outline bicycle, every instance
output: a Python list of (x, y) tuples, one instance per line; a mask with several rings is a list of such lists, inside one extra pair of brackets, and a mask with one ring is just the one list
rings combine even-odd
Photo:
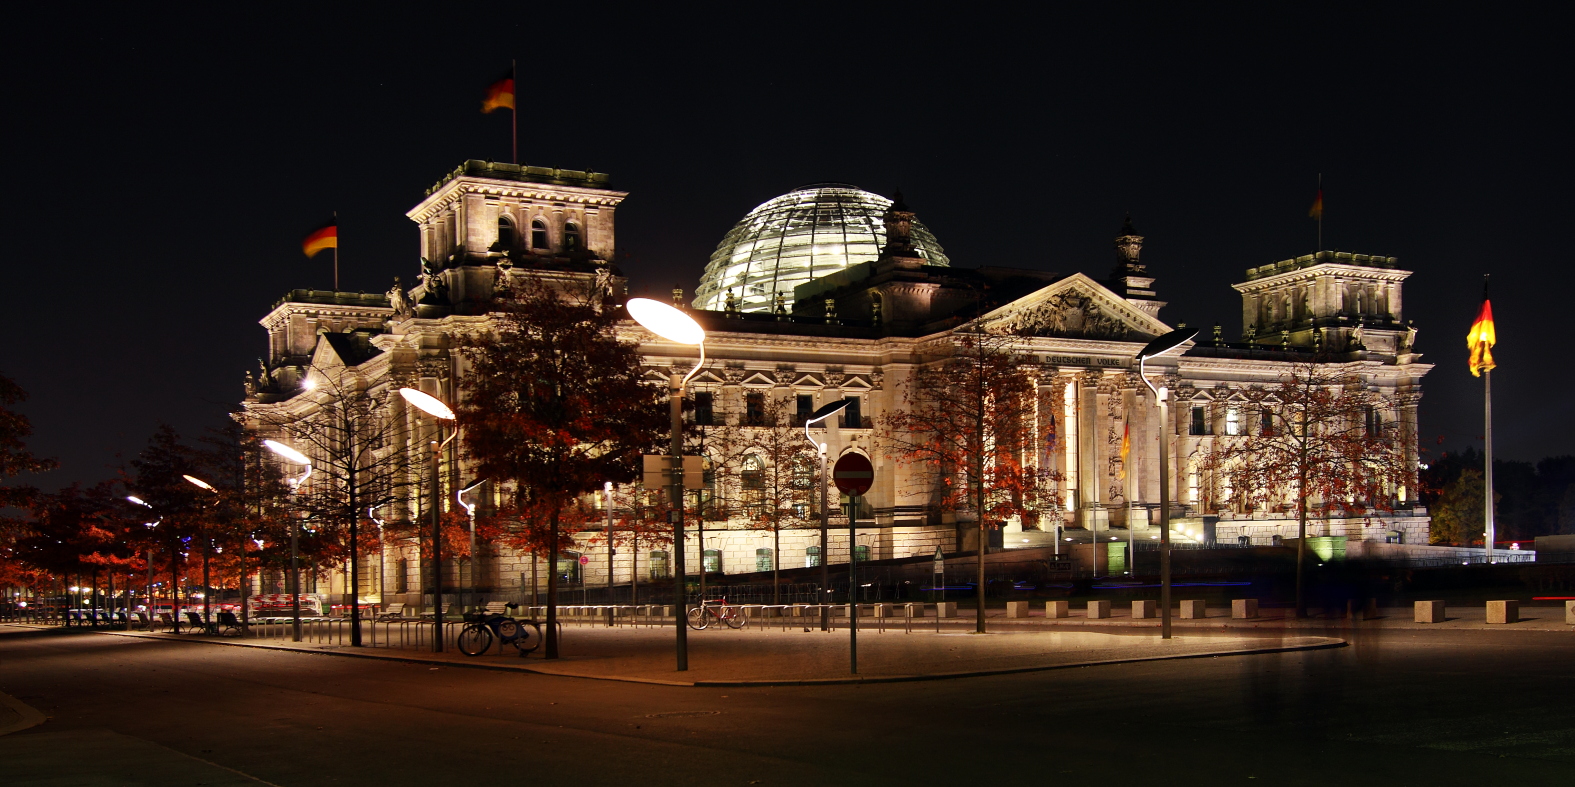
[(725, 599), (713, 601), (702, 601), (700, 606), (691, 608), (688, 613), (688, 625), (695, 630), (702, 630), (708, 627), (714, 622), (723, 623), (733, 629), (741, 629), (746, 621), (737, 607), (728, 605)]
[[(470, 613), (465, 616), (467, 624), (459, 633), (456, 644), (460, 651), (468, 656), (478, 656), (490, 649), (494, 637), (504, 644), (512, 644), (522, 657), (538, 648), (542, 640), (540, 624), (533, 620), (519, 620), (504, 614)], [(517, 604), (507, 604), (506, 608), (517, 608)]]

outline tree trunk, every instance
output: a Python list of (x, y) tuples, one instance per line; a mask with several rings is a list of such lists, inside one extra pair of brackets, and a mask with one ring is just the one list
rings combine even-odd
[(549, 572), (549, 582), (547, 592), (546, 629), (545, 638), (545, 659), (555, 659), (559, 657), (559, 645), (557, 633), (558, 576), (557, 571), (559, 520), (559, 509), (554, 505), (550, 515)]

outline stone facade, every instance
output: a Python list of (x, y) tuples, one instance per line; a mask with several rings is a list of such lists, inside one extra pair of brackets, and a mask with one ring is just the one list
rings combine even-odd
[[(707, 331), (706, 364), (688, 387), (689, 396), (705, 396), (714, 425), (748, 427), (753, 409), (772, 400), (797, 413), (845, 398), (856, 399), (858, 414), (819, 432), (832, 462), (847, 451), (867, 455), (876, 470), (874, 484), (857, 514), (870, 559), (917, 557), (975, 547), (972, 511), (948, 511), (881, 447), (880, 417), (903, 406), (903, 389), (918, 366), (933, 361), (963, 326), (1014, 337), (1012, 350), (1031, 359), (1035, 435), (1056, 435), (1041, 448), (1035, 464), (1057, 472), (1055, 528), (1005, 524), (1003, 547), (1045, 546), (1062, 538), (1151, 537), (1150, 514), (1164, 482), (1184, 514), (1210, 525), (1215, 540), (1264, 542), (1295, 535), (1294, 514), (1216, 511), (1195, 466), (1211, 442), (1238, 435), (1231, 404), (1247, 386), (1273, 386), (1293, 363), (1317, 350), (1401, 405), (1381, 416), (1397, 423), (1413, 453), (1421, 378), (1429, 369), (1414, 351), (1415, 329), (1401, 319), (1401, 285), (1407, 275), (1392, 258), (1322, 252), (1246, 272), (1242, 342), (1226, 343), (1218, 331), (1148, 363), (1149, 377), (1173, 391), (1172, 421), (1161, 425), (1153, 396), (1136, 372), (1135, 354), (1147, 341), (1173, 328), (1160, 319), (1155, 278), (1141, 260), (1142, 239), (1128, 221), (1115, 240), (1116, 264), (1108, 279), (995, 267), (934, 266), (913, 255), (893, 221), (882, 256), (799, 286), (782, 310), (690, 311)], [(258, 377), (249, 376), (243, 420), (261, 433), (313, 416), (326, 392), (352, 384), (385, 402), (389, 418), (403, 425), (381, 450), (421, 456), (434, 428), (392, 393), (409, 385), (451, 402), (466, 370), (452, 337), (487, 327), (489, 304), (500, 283), (525, 274), (625, 291), (615, 260), (614, 210), (626, 195), (610, 189), (603, 175), (470, 161), (448, 175), (407, 215), (418, 224), (423, 268), (409, 291), (397, 283), (385, 296), (296, 290), (264, 317), (270, 353)], [(1310, 534), (1425, 543), (1428, 520), (1401, 489), (1398, 510), (1358, 520), (1318, 521)], [(723, 573), (755, 573), (772, 533), (736, 520), (705, 523), (705, 549), (719, 551)], [(361, 585), (368, 597), (419, 600), (419, 556), (413, 543), (389, 544)], [(629, 322), (622, 335), (640, 343), (651, 383), (665, 386), (670, 371), (692, 365), (693, 348), (666, 342)], [(474, 584), (506, 592), (531, 582), (532, 556), (503, 553), (482, 558)], [(781, 567), (805, 567), (820, 539), (806, 514), (779, 534)], [(607, 553), (598, 533), (582, 534), (580, 579), (594, 586), (606, 582)], [(650, 549), (621, 547), (613, 563), (616, 583), (651, 577)], [(834, 516), (829, 562), (847, 561), (846, 519)], [(1172, 433), (1171, 479), (1158, 478), (1158, 431)], [(423, 503), (413, 495), (382, 513), (392, 522), (419, 516)], [(450, 491), (472, 478), (451, 452), (441, 470)], [(685, 565), (700, 566), (700, 547), (691, 528)], [(455, 585), (471, 585), (470, 568), (445, 567)], [(411, 489), (418, 488), (419, 461), (411, 463)], [(552, 573), (537, 563), (538, 585)], [(618, 490), (619, 506), (633, 490)]]

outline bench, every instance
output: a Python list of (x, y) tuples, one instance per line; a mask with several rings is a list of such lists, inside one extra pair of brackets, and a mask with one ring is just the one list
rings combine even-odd
[(240, 621), (234, 612), (226, 610), (221, 610), (218, 614), (218, 621), (214, 631), (221, 636), (231, 635), (240, 636), (243, 632), (243, 627)]
[(386, 610), (377, 614), (373, 619), (377, 621), (398, 621), (406, 619), (404, 613), (405, 603), (401, 602), (393, 602), (388, 605)]

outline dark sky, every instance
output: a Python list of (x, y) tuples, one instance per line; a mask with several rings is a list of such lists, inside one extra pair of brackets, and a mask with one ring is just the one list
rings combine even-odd
[(216, 6), (70, 5), (10, 13), (4, 33), (7, 320), (0, 370), (29, 390), (35, 450), (62, 460), (44, 486), (100, 479), (140, 449), (159, 420), (194, 436), (240, 399), (242, 375), (266, 349), (259, 320), (290, 287), (331, 287), (329, 256), (305, 260), (299, 240), (336, 209), (341, 219), (342, 289), (380, 292), (417, 272), (417, 230), (404, 214), (433, 182), (466, 158), (508, 160), (508, 116), (478, 113), (484, 86), (520, 60), (520, 156), (528, 164), (608, 172), (631, 195), (618, 212), (618, 243), (636, 290), (694, 289), (709, 253), (732, 224), (756, 204), (804, 183), (840, 180), (886, 194), (899, 187), (958, 266), (1005, 265), (1106, 276), (1123, 213), (1131, 211), (1170, 321), (1240, 332), (1239, 282), (1246, 268), (1313, 251), (1316, 226), (1306, 215), (1321, 172), (1326, 196), (1325, 248), (1395, 256), (1411, 271), (1404, 302), (1431, 372), (1422, 406), (1424, 444), (1436, 451), (1481, 443), (1481, 382), (1466, 372), (1464, 336), (1478, 306), (1482, 273), (1492, 272), (1499, 332), (1496, 449), (1517, 460), (1572, 452), (1575, 418), (1568, 403), (1575, 365), (1560, 356), (1571, 322), (1565, 278), (1572, 207), (1569, 5), (1450, 9), (1436, 5), (1101, 4), (1018, 17), (980, 5), (732, 4), (695, 16), (625, 16), (616, 4), (582, 4), (560, 12), (519, 4), (317, 5), (246, 15)]

